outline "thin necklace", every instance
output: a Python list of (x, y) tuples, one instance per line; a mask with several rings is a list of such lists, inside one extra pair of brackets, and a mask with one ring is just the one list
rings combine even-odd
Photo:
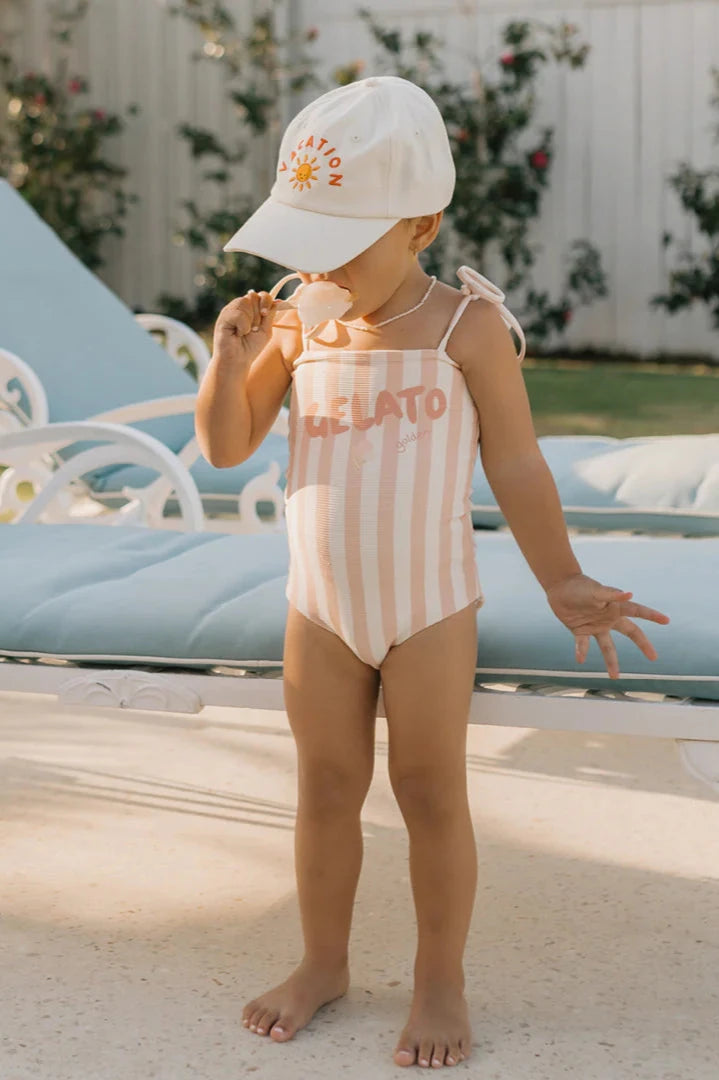
[(375, 324), (361, 328), (356, 326), (356, 322), (345, 322), (341, 319), (335, 320), (342, 325), (348, 327), (362, 329), (376, 329), (412, 313), (424, 304), (437, 281), (436, 276), (432, 276), (430, 283), (423, 297), (418, 304), (408, 310)]

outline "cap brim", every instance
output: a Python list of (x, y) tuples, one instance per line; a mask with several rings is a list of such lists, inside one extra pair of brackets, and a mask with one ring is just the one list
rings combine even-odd
[(328, 272), (342, 266), (368, 248), (402, 219), (345, 217), (303, 210), (268, 198), (241, 227), (224, 246), (223, 251), (242, 251), (253, 254), (294, 270), (310, 273)]

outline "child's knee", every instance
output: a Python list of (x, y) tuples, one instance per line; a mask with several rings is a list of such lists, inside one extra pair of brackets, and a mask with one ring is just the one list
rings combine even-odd
[(348, 814), (358, 814), (363, 805), (372, 779), (372, 768), (367, 764), (356, 763), (351, 767), (331, 761), (314, 759), (310, 761), (301, 760), (299, 770), (299, 794), (303, 809), (319, 818)]
[(429, 824), (440, 824), (456, 818), (459, 809), (464, 810), (466, 806), (466, 771), (448, 773), (440, 769), (433, 763), (419, 766), (389, 768), (390, 780), (399, 807), (406, 818)]

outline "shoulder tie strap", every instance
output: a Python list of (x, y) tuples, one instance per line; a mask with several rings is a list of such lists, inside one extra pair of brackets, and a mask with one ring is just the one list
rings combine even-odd
[[(505, 295), (503, 291), (476, 270), (463, 264), (457, 271), (457, 277), (463, 282), (461, 292), (470, 299), (480, 297), (496, 304), (500, 315), (506, 326), (514, 329), (521, 341), (521, 347), (518, 359), (520, 364), (526, 355), (526, 342), (524, 334), (518, 320), (504, 305)], [(464, 309), (465, 304), (461, 304), (456, 317), (458, 317)]]

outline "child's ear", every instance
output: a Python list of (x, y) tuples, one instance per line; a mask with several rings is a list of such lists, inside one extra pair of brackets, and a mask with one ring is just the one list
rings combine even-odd
[(430, 215), (425, 215), (411, 220), (414, 226), (412, 231), (411, 248), (414, 252), (422, 251), (430, 245), (436, 237), (440, 227), (443, 216), (443, 210)]

